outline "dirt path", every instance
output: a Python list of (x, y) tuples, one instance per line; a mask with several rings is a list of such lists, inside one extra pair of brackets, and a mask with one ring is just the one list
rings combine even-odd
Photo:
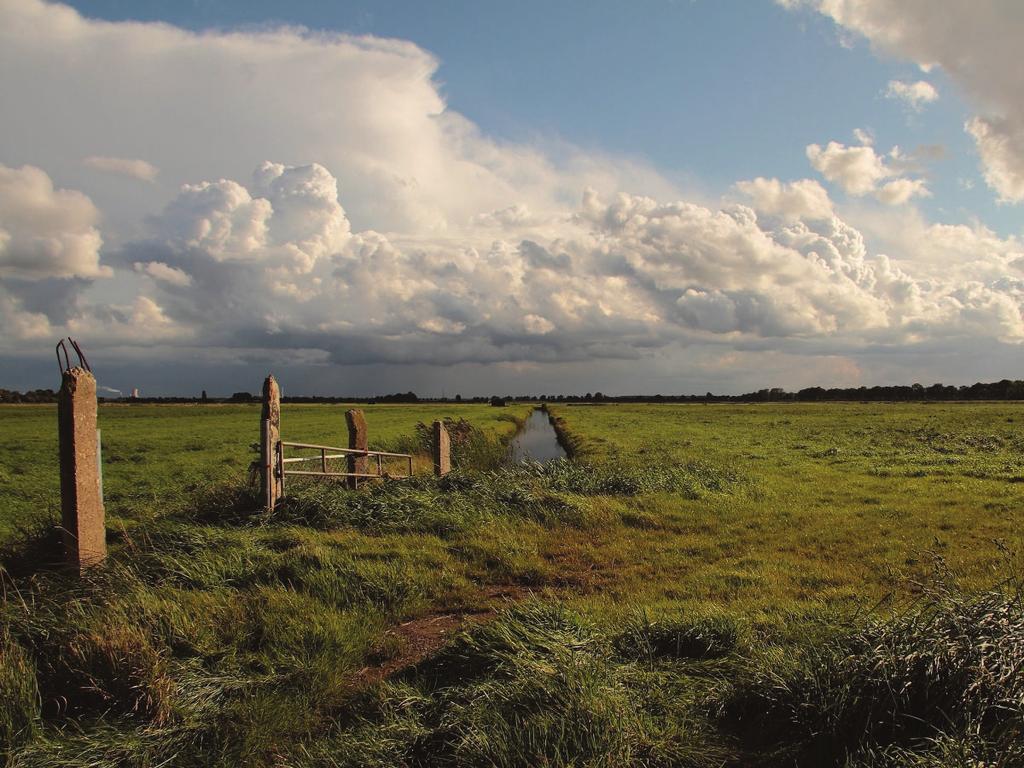
[(461, 630), (471, 625), (484, 623), (494, 618), (500, 608), (511, 602), (519, 602), (534, 593), (521, 585), (501, 585), (488, 585), (481, 590), (482, 601), (486, 607), (475, 610), (451, 613), (433, 612), (393, 627), (385, 633), (385, 639), (396, 641), (398, 652), (377, 664), (367, 665), (358, 671), (353, 682), (356, 690), (364, 689), (416, 666), (438, 652)]

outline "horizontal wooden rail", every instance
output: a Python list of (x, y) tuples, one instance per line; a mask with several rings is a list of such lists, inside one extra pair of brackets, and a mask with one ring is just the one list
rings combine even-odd
[[(282, 480), (287, 476), (297, 476), (354, 478), (412, 477), (413, 472), (413, 457), (409, 454), (357, 449), (349, 449), (333, 446), (285, 441), (278, 441), (278, 472)], [(372, 458), (376, 460), (376, 473), (356, 472), (329, 472), (328, 460), (350, 458), (354, 456)], [(384, 458), (401, 459), (407, 462), (407, 475), (390, 475), (384, 471)], [(285, 469), (285, 464), (308, 462), (312, 461), (320, 462), (322, 468), (318, 471)], [(284, 458), (285, 448), (292, 448), (318, 451), (320, 455)]]
[(335, 451), (346, 454), (355, 454), (367, 456), (378, 455), (405, 458), (411, 458), (411, 454), (385, 452), (381, 451), (351, 449), (313, 444), (309, 444), (286, 441), (281, 441), (281, 445), (288, 447)]
[[(284, 459), (283, 463), (305, 462), (312, 461), (320, 461), (324, 459), (329, 459), (348, 458), (346, 457), (352, 454), (345, 453), (347, 454), (331, 454), (303, 457), (295, 457)], [(359, 454), (365, 453), (360, 451)]]
[(410, 458), (410, 455), (406, 454), (381, 453), (372, 451), (352, 451), (342, 454), (330, 454), (302, 457), (293, 457), (282, 460), (286, 463), (312, 461), (319, 461), (322, 459), (331, 459), (346, 458), (352, 455), (372, 457), (390, 457), (406, 459)]
[(359, 473), (337, 472), (308, 471), (292, 470), (288, 470), (287, 475), (317, 476), (336, 477), (378, 478), (384, 477), (375, 473)]

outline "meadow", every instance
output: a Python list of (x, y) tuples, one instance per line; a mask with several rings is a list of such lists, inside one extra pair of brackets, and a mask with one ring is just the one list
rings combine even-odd
[[(259, 439), (260, 406), (256, 404), (228, 405), (134, 405), (104, 404), (99, 409), (98, 425), (102, 433), (104, 464), (104, 493), (108, 516), (116, 526), (164, 514), (211, 484), (238, 483), (256, 454), (252, 447)], [(20, 525), (44, 516), (60, 519), (57, 455), (56, 405), (0, 406), (0, 491), (5, 503), (0, 518), (0, 543), (11, 537)], [(445, 404), (436, 406), (390, 405), (361, 406), (366, 413), (372, 450), (403, 449), (418, 422), (428, 423), (439, 418), (463, 418), (469, 416), (486, 434), (507, 436), (516, 429), (515, 418), (523, 418), (528, 408), (486, 409), (478, 406)], [(283, 439), (339, 446), (348, 445), (344, 412), (353, 405), (321, 405), (285, 404), (282, 412)], [(427, 469), (427, 463), (421, 460), (418, 470)]]
[[(1016, 404), (831, 404), (551, 406), (551, 416), (573, 460), (542, 465), (505, 466), (496, 460), (529, 407), (375, 406), (366, 408), (372, 448), (418, 451), (418, 477), (347, 491), (326, 483), (294, 484), (279, 511), (260, 513), (244, 481), (259, 414), (250, 406), (101, 407), (111, 558), (82, 581), (41, 565), (53, 556), (56, 495), (54, 412), (46, 407), (0, 408), (0, 487), (7, 544), (0, 635), (0, 742), (12, 766), (290, 765), (479, 766), (1021, 765), (1024, 760), (1024, 625), (1020, 587), (1024, 447)], [(456, 447), (454, 473), (432, 478), (414, 425), (443, 416), (463, 417), (479, 428), (472, 449)], [(343, 406), (284, 406), (283, 437), (338, 445), (344, 432)]]

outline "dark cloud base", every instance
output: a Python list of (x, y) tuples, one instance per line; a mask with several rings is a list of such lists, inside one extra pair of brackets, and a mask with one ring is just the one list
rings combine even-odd
[[(924, 344), (917, 348), (879, 349), (843, 356), (782, 354), (770, 351), (738, 352), (725, 348), (697, 347), (627, 360), (609, 360), (556, 363), (427, 365), (415, 364), (390, 365), (384, 364), (346, 365), (276, 362), (273, 351), (236, 359), (232, 364), (168, 359), (160, 363), (150, 349), (145, 360), (113, 359), (101, 351), (89, 356), (101, 385), (124, 391), (136, 387), (151, 396), (193, 396), (205, 389), (212, 396), (226, 396), (238, 391), (256, 392), (267, 373), (274, 372), (289, 395), (362, 396), (412, 390), (423, 396), (511, 394), (579, 394), (596, 391), (612, 394), (736, 394), (776, 386), (792, 391), (811, 386), (859, 386), (942, 383), (957, 386), (1004, 379), (1024, 379), (1024, 357), (1016, 346), (981, 340), (939, 353), (935, 344)], [(0, 388), (18, 390), (57, 388), (60, 382), (56, 365), (48, 356), (0, 356)]]

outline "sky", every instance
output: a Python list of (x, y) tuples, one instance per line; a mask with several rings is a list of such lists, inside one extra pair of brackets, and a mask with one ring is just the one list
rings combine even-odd
[(0, 388), (57, 387), (52, 347), (62, 335), (80, 340), (107, 394), (137, 387), (149, 395), (252, 392), (273, 371), (288, 394), (366, 394), (413, 390), (422, 395), (512, 393), (736, 393), (765, 387), (848, 386), (1024, 378), (1024, 230), (1024, 76), (1016, 52), (1024, 33), (1024, 5), (1014, 0), (794, 0), (602, 2), (390, 2), (78, 0), (69, 4), (0, 0)]

